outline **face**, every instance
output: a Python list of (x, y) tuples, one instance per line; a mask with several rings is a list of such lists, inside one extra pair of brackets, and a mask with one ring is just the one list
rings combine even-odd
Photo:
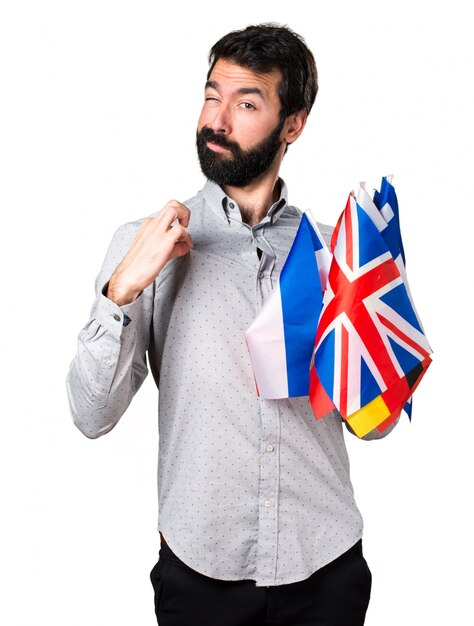
[(262, 174), (271, 166), (282, 144), (281, 135), (285, 120), (280, 120), (280, 102), (278, 94), (278, 87), (282, 74), (276, 70), (267, 74), (256, 74), (250, 70), (220, 58), (213, 69), (205, 88), (205, 98), (197, 129), (197, 149), (202, 170), (206, 177), (222, 185), (243, 187)]

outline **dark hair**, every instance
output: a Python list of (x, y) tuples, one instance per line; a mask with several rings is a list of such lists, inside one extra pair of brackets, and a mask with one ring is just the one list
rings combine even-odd
[(317, 72), (315, 61), (303, 38), (285, 26), (272, 23), (261, 24), (249, 26), (242, 30), (233, 31), (224, 36), (213, 45), (209, 53), (209, 60), (210, 68), (207, 75), (208, 80), (216, 62), (220, 59), (231, 61), (256, 73), (268, 73), (275, 69), (280, 70), (282, 77), (278, 93), (281, 104), (280, 118), (284, 119), (289, 115), (304, 109), (309, 113), (315, 100), (318, 89)]

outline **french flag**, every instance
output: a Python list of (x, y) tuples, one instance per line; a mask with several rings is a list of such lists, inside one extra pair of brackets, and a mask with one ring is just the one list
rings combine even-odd
[(258, 395), (263, 398), (274, 399), (309, 395), (309, 385), (310, 367), (318, 322), (322, 306), (323, 293), (327, 280), (331, 256), (330, 252), (317, 226), (308, 213), (304, 213), (293, 243), (280, 275), (278, 284), (263, 306), (258, 316), (246, 332), (245, 336), (252, 362)]

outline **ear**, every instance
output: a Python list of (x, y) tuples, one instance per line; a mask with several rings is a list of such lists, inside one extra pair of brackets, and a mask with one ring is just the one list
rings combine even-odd
[(289, 144), (293, 143), (299, 137), (303, 130), (308, 116), (307, 111), (303, 109), (300, 111), (287, 117), (284, 125), (282, 131), (281, 139), (285, 141)]

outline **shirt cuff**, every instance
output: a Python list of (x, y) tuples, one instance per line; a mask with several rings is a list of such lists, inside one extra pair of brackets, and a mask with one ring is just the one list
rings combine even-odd
[(128, 327), (134, 318), (134, 313), (141, 305), (140, 301), (141, 293), (134, 302), (121, 306), (119, 306), (105, 295), (108, 287), (108, 281), (101, 290), (97, 298), (96, 303), (94, 316), (97, 322), (104, 326), (115, 337), (120, 338), (123, 328)]

